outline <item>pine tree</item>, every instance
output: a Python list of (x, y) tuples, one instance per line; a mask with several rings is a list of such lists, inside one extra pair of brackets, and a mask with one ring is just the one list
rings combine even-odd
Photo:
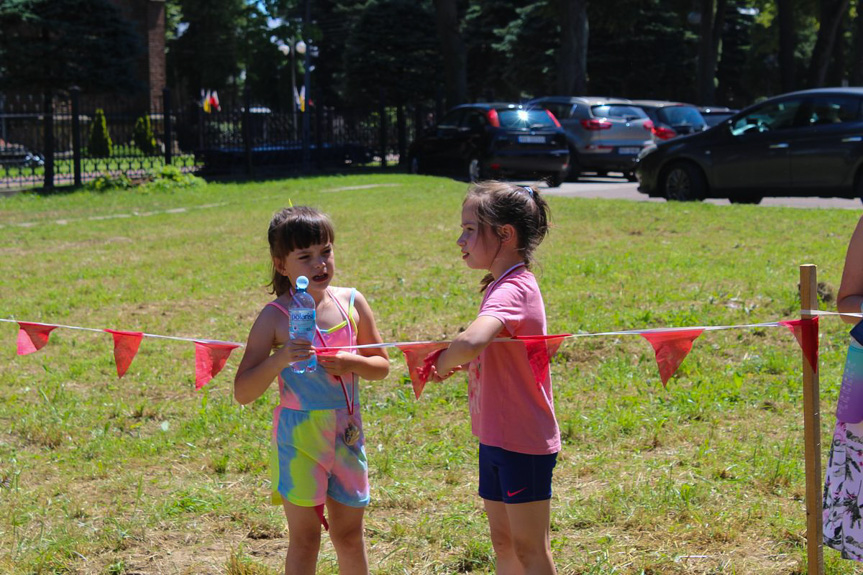
[(108, 129), (106, 117), (102, 108), (96, 110), (94, 119), (90, 131), (88, 147), (88, 154), (92, 157), (112, 157), (113, 145)]
[(152, 155), (156, 150), (156, 140), (151, 125), (150, 117), (147, 114), (138, 118), (134, 127), (132, 136), (135, 146), (141, 150), (146, 155)]

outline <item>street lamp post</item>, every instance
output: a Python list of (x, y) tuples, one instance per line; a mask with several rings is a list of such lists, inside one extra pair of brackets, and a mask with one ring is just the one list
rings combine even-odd
[(297, 51), (304, 55), (304, 71), (303, 106), (302, 110), (303, 116), (303, 171), (307, 173), (310, 167), (310, 104), (311, 54), (311, 49), (304, 43), (302, 43), (303, 51), (299, 52), (299, 42)]
[(301, 40), (297, 42), (291, 39), (291, 44), (282, 44), (279, 48), (283, 55), (290, 57), (291, 94), (290, 94), (292, 114), (292, 141), (297, 141), (297, 104), (296, 69), (296, 62), (295, 53), (305, 54), (305, 43)]

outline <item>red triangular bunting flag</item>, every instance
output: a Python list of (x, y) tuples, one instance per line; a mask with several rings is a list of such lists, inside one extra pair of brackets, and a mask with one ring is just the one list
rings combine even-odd
[(330, 530), (329, 529), (329, 525), (326, 519), (324, 514), (325, 504), (320, 504), (315, 506), (315, 510), (318, 516), (319, 520), (326, 531)]
[(812, 369), (817, 372), (819, 347), (818, 336), (818, 316), (796, 320), (779, 321), (778, 323), (789, 328), (794, 335)]
[(548, 372), (550, 359), (554, 356), (564, 339), (572, 334), (557, 334), (555, 335), (531, 336), (518, 336), (514, 338), (525, 342), (528, 358), (537, 386), (541, 386), (542, 382), (546, 380)]
[(439, 354), (435, 353), (440, 351), (448, 347), (449, 343), (434, 342), (429, 343), (418, 343), (402, 344), (397, 346), (404, 354), (416, 399), (418, 400), (430, 376), (433, 364)]
[(222, 370), (232, 350), (240, 346), (239, 345), (225, 342), (211, 342), (195, 341), (196, 385), (196, 389), (200, 389), (205, 385)]
[(50, 333), (58, 326), (24, 322), (18, 322), (19, 327), (19, 331), (17, 339), (17, 355), (26, 355), (37, 351), (43, 347), (48, 343)]
[(143, 333), (139, 332), (130, 332), (105, 329), (105, 332), (112, 334), (114, 342), (114, 355), (118, 376), (122, 378), (136, 355), (143, 337)]
[(691, 330), (677, 330), (646, 332), (640, 334), (650, 342), (655, 351), (655, 355), (663, 385), (665, 386), (670, 377), (674, 374), (690, 351), (694, 340), (699, 337), (704, 329), (693, 329)]

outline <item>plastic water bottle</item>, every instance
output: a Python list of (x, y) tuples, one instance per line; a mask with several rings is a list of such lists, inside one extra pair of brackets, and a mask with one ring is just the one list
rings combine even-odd
[[(313, 342), (316, 330), (316, 308), (314, 299), (306, 290), (310, 281), (304, 276), (299, 276), (296, 281), (296, 290), (289, 307), (290, 317), (290, 336), (291, 340), (299, 339)], [(314, 353), (308, 360), (298, 361), (291, 364), (293, 372), (299, 374), (316, 369), (317, 363)]]

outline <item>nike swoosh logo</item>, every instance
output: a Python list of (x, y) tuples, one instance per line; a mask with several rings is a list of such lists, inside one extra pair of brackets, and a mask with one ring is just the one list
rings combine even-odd
[(508, 497), (512, 497), (524, 491), (525, 491), (526, 487), (512, 492), (508, 490), (507, 493), (507, 495)]

